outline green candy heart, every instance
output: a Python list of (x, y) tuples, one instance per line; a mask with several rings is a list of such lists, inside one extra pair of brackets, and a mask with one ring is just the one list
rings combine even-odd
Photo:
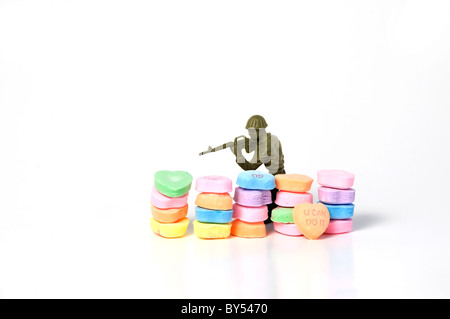
[(162, 170), (155, 173), (154, 178), (154, 185), (157, 190), (162, 194), (169, 197), (180, 197), (188, 193), (191, 187), (192, 182), (193, 178), (188, 172), (182, 171), (174, 171)]
[(294, 223), (293, 214), (293, 208), (281, 207), (279, 207), (272, 210), (271, 220), (274, 222), (283, 223)]

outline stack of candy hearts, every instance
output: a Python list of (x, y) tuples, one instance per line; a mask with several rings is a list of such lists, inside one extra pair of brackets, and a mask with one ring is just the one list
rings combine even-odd
[(355, 175), (351, 173), (341, 170), (322, 170), (318, 172), (318, 182), (321, 186), (318, 190), (319, 202), (324, 204), (328, 209), (330, 216), (330, 222), (324, 234), (333, 234), (346, 233), (351, 231), (353, 222), (352, 218), (354, 213), (355, 190), (351, 188), (354, 183)]
[(272, 203), (271, 190), (275, 188), (275, 177), (271, 174), (259, 171), (251, 170), (242, 172), (238, 175), (237, 182), (238, 187), (235, 188), (234, 199), (235, 203), (233, 209), (233, 217), (235, 218), (232, 223), (231, 234), (235, 236), (249, 238), (260, 238), (266, 236), (266, 227), (264, 222), (268, 217), (268, 209), (267, 205)]
[(230, 234), (232, 217), (233, 213), (233, 201), (231, 195), (229, 194), (232, 190), (232, 181), (228, 178), (221, 176), (214, 175), (197, 178), (195, 188), (198, 194), (195, 202), (196, 206), (195, 210), (196, 214), (196, 219), (193, 223), (194, 228), (194, 232), (199, 238), (210, 239), (227, 238)]
[(193, 177), (188, 173), (184, 171), (171, 171), (163, 170), (155, 173), (154, 178), (154, 185), (151, 196), (151, 205), (152, 217), (150, 223), (152, 231), (163, 237), (170, 238), (181, 237), (185, 234), (189, 224), (189, 219), (186, 217), (188, 212), (188, 197)]
[(281, 174), (275, 176), (276, 187), (278, 190), (275, 201), (278, 206), (272, 212), (271, 220), (273, 221), (275, 231), (284, 235), (295, 236), (301, 236), (302, 234), (295, 224), (293, 217), (293, 211), (295, 206), (300, 204), (313, 202), (313, 195), (307, 192), (310, 191), (313, 181), (313, 179), (305, 175), (297, 174)]

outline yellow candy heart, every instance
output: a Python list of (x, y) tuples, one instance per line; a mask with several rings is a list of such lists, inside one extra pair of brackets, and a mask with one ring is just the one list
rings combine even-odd
[(150, 219), (150, 223), (152, 231), (157, 234), (163, 237), (170, 238), (182, 237), (186, 233), (189, 223), (189, 219), (186, 217), (178, 221), (173, 223), (162, 223), (153, 218)]
[(200, 222), (197, 220), (193, 221), (194, 232), (199, 238), (208, 239), (214, 239), (225, 238), (229, 236), (232, 225), (231, 223), (222, 224), (216, 223), (208, 223)]

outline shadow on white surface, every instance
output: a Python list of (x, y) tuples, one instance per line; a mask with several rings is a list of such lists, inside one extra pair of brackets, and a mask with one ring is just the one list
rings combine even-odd
[(386, 216), (379, 213), (374, 212), (370, 212), (358, 211), (356, 215), (353, 218), (353, 227), (352, 232), (354, 232), (367, 229), (376, 226), (376, 227), (380, 226), (380, 224), (387, 222), (387, 220)]

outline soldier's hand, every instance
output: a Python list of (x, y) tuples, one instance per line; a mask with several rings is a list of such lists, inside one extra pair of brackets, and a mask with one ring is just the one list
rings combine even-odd
[(231, 147), (229, 148), (232, 153), (236, 156), (238, 155), (234, 147)]

